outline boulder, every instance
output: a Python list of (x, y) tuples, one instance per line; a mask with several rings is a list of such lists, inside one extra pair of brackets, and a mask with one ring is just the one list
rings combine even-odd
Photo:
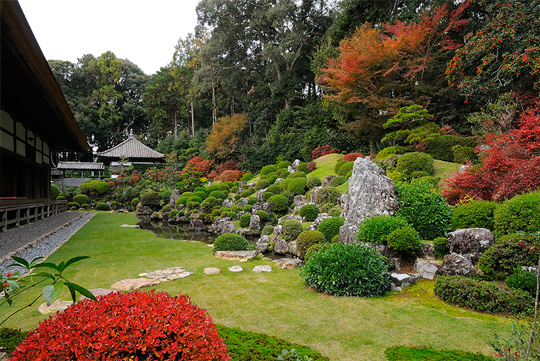
[(297, 169), (301, 162), (301, 161), (297, 159), (289, 166), (288, 167), (288, 171), (291, 173), (293, 173), (297, 171)]
[(289, 253), (293, 255), (297, 255), (297, 245), (296, 241), (292, 241), (288, 243), (289, 251)]
[(266, 188), (260, 190), (255, 193), (255, 196), (259, 202), (263, 202), (263, 194), (268, 191), (267, 190)]
[(271, 266), (267, 265), (257, 265), (259, 266), (255, 266), (252, 270), (253, 272), (260, 273), (271, 272), (272, 269)]
[(281, 258), (283, 259), (274, 260), (277, 266), (278, 266), (283, 269), (293, 269), (301, 267), (302, 263), (302, 260), (295, 258)]
[(207, 275), (211, 275), (220, 274), (221, 272), (222, 271), (218, 268), (212, 267), (208, 267), (203, 270), (203, 273)]
[(273, 232), (272, 240), (271, 241), (275, 242), (279, 239), (283, 232), (283, 227), (282, 225), (278, 225), (274, 227)]
[(45, 303), (47, 302), (41, 304), (38, 308), (38, 310), (41, 314), (46, 315), (54, 314), (58, 312), (62, 312), (73, 304), (73, 301), (67, 301), (57, 300), (51, 304)]
[[(106, 295), (110, 293), (114, 293), (118, 292), (117, 290), (100, 288), (96, 288), (98, 289), (90, 289), (87, 291), (91, 292), (97, 299), (97, 297)], [(87, 297), (83, 295), (80, 295), (79, 299), (82, 300), (88, 299), (87, 298)]]
[(205, 226), (203, 221), (197, 218), (190, 218), (190, 222), (188, 228), (190, 231), (194, 231), (198, 232), (203, 231), (205, 230)]
[(392, 291), (401, 291), (405, 287), (409, 286), (416, 283), (420, 279), (420, 275), (413, 273), (393, 273), (395, 272), (389, 274), (390, 282), (390, 287)]
[(263, 253), (267, 251), (268, 251), (269, 247), (270, 240), (268, 235), (263, 235), (257, 242), (255, 245), (255, 249), (260, 252)]
[(150, 216), (153, 214), (153, 210), (148, 206), (144, 206), (140, 203), (136, 206), (135, 215), (139, 218), (141, 218), (145, 216)]
[(257, 211), (262, 210), (266, 212), (270, 215), (272, 212), (271, 206), (268, 203), (264, 202), (258, 202), (252, 205), (252, 214), (255, 214)]
[(221, 235), (221, 234), (230, 233), (236, 233), (236, 229), (235, 225), (231, 222), (229, 217), (226, 217), (222, 218), (216, 218), (213, 223), (210, 227), (210, 231), (213, 233)]
[(215, 257), (218, 258), (229, 260), (238, 261), (243, 262), (251, 260), (257, 257), (259, 252), (255, 250), (253, 251), (218, 251), (215, 253)]
[(430, 260), (418, 258), (415, 263), (415, 268), (417, 272), (420, 276), (422, 278), (433, 280), (438, 270), (442, 265), (440, 261), (434, 260)]
[(253, 232), (259, 232), (261, 227), (260, 222), (260, 218), (257, 214), (251, 216), (249, 224), (249, 229)]
[(126, 291), (135, 290), (144, 287), (148, 287), (157, 285), (161, 283), (161, 281), (157, 279), (138, 278), (134, 279), (127, 279), (119, 281), (113, 284), (110, 288), (115, 290)]
[(385, 171), (367, 158), (357, 158), (354, 163), (353, 168), (352, 175), (349, 179), (347, 207), (346, 212), (345, 223), (340, 229), (340, 240), (347, 243), (353, 243), (357, 242), (356, 234), (360, 225), (366, 218), (379, 215), (394, 215), (397, 211), (399, 207), (394, 182), (386, 175)]
[(161, 270), (157, 270), (152, 272), (146, 273), (141, 273), (137, 276), (158, 280), (161, 282), (165, 282), (183, 278), (187, 277), (193, 274), (192, 272), (188, 272), (182, 267), (171, 267)]
[(330, 185), (331, 180), (337, 177), (337, 175), (330, 175), (326, 177), (325, 178), (325, 179), (322, 185), (324, 187), (326, 187)]
[(444, 260), (442, 265), (436, 273), (438, 275), (446, 275), (444, 276), (453, 275), (463, 275), (463, 276), (471, 274), (475, 275), (480, 273), (474, 266), (469, 259), (460, 254), (454, 253), (450, 253), (444, 257)]
[(224, 199), (221, 206), (224, 208), (229, 208), (234, 206), (235, 205), (235, 201), (231, 199)]
[(319, 225), (324, 219), (331, 218), (327, 213), (320, 213), (316, 216), (318, 217), (312, 222), (312, 224), (307, 227), (307, 230), (317, 230), (317, 229)]
[(431, 243), (421, 243), (422, 253), (425, 259), (426, 258), (435, 258), (434, 251), (434, 245)]
[(285, 216), (284, 216), (279, 219), (279, 223), (281, 224), (283, 220), (295, 220), (301, 223), (303, 222), (303, 218), (302, 217), (298, 215), (289, 214)]
[(242, 198), (238, 201), (237, 205), (241, 207), (243, 207), (249, 204), (249, 202), (248, 198)]
[(312, 203), (316, 204), (316, 196), (317, 192), (323, 187), (315, 187), (311, 190), (309, 202)]
[(337, 205), (340, 210), (347, 210), (348, 208), (348, 198), (349, 198), (347, 193), (343, 194), (338, 198)]
[(453, 232), (447, 233), (447, 239), (450, 253), (456, 253), (464, 255), (469, 254), (472, 262), (474, 263), (478, 262), (480, 256), (483, 253), (494, 244), (495, 237), (492, 232), (484, 228), (470, 228), (466, 229), (459, 229)]
[(243, 271), (243, 268), (240, 266), (232, 266), (227, 269), (231, 272), (235, 273), (239, 273)]
[(279, 254), (285, 254), (289, 252), (289, 248), (287, 242), (281, 238), (280, 238), (276, 240), (274, 247), (274, 253)]
[(181, 196), (180, 191), (176, 189), (173, 189), (171, 194), (169, 203), (171, 207), (171, 209), (176, 209), (176, 202)]
[(297, 207), (301, 207), (307, 204), (306, 198), (305, 195), (298, 195), (294, 196), (293, 204)]

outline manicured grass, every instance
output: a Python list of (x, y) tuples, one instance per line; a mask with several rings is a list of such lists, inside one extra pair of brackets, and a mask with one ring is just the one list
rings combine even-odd
[(458, 171), (462, 164), (442, 161), (440, 160), (434, 160), (434, 177), (440, 177), (441, 179), (439, 182), (439, 187), (443, 187), (446, 186), (445, 179), (453, 175), (457, 171)]
[(334, 169), (336, 163), (343, 158), (343, 154), (332, 153), (334, 154), (329, 154), (316, 159), (313, 161), (317, 164), (317, 168), (313, 172), (309, 173), (309, 176), (313, 176), (317, 177), (323, 181), (326, 177), (330, 175), (335, 174)]
[[(510, 322), (504, 318), (471, 312), (445, 304), (433, 295), (433, 281), (423, 281), (403, 292), (377, 298), (336, 297), (320, 294), (307, 288), (297, 270), (282, 270), (269, 261), (262, 260), (246, 263), (221, 260), (213, 257), (211, 248), (201, 243), (157, 238), (149, 231), (118, 227), (125, 223), (134, 225), (137, 221), (133, 214), (113, 214), (100, 212), (85, 226), (51, 256), (48, 261), (57, 263), (75, 256), (86, 255), (92, 258), (74, 264), (66, 273), (67, 278), (88, 288), (107, 287), (118, 280), (137, 277), (137, 274), (173, 266), (182, 266), (195, 274), (184, 279), (164, 283), (155, 287), (156, 291), (166, 291), (173, 295), (186, 294), (199, 306), (206, 309), (216, 324), (265, 334), (310, 347), (332, 360), (386, 360), (383, 350), (394, 345), (428, 346), (437, 349), (457, 349), (488, 354), (491, 348), (485, 343), (492, 339), (493, 331), (503, 335), (510, 333)], [(45, 317), (37, 313), (37, 305), (13, 317), (5, 326), (31, 330)], [(271, 264), (273, 272), (258, 274), (251, 271), (254, 265)], [(203, 274), (204, 267), (217, 267), (223, 270), (221, 274), (209, 276)], [(37, 290), (14, 303), (13, 309), (25, 304)], [(227, 270), (232, 264), (244, 267), (244, 272), (236, 274)], [(62, 299), (69, 299), (68, 292), (63, 292)], [(10, 309), (1, 308), (0, 313), (6, 314)]]

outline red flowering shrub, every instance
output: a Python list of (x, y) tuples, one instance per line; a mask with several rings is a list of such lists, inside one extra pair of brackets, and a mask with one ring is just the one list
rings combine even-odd
[(347, 161), (354, 161), (358, 158), (364, 158), (365, 156), (361, 153), (355, 152), (357, 153), (349, 153), (344, 156), (342, 160)]
[(239, 170), (225, 170), (220, 174), (218, 178), (220, 181), (227, 182), (233, 182), (239, 180), (242, 176), (242, 172)]
[(65, 311), (42, 322), (36, 330), (30, 332), (28, 336), (12, 355), (11, 360), (102, 360), (230, 360), (226, 345), (218, 335), (217, 330), (211, 319), (204, 310), (191, 303), (190, 299), (186, 296), (173, 297), (166, 293), (148, 293), (137, 291), (130, 293), (115, 293), (97, 298), (98, 302), (88, 300), (77, 303)]
[(193, 158), (187, 161), (188, 166), (191, 163), (193, 167), (196, 171), (201, 172), (203, 176), (204, 176), (208, 175), (211, 170), (213, 163), (213, 161), (205, 159), (202, 158), (198, 156), (194, 156)]
[(540, 111), (535, 108), (522, 114), (519, 119), (517, 128), (506, 134), (500, 134), (488, 133), (484, 138), (484, 146), (476, 149), (483, 163), (477, 166), (470, 166), (464, 173), (458, 173), (452, 177), (447, 179), (448, 188), (442, 192), (450, 203), (454, 204), (468, 196), (478, 200), (487, 200), (500, 201), (510, 198), (519, 193), (540, 189)]
[(307, 165), (307, 172), (309, 173), (313, 172), (316, 168), (316, 163), (314, 162), (309, 162)]
[(332, 149), (329, 145), (325, 145), (323, 146), (319, 146), (312, 150), (312, 159), (316, 159), (322, 156), (333, 153), (337, 153), (339, 151), (336, 149)]

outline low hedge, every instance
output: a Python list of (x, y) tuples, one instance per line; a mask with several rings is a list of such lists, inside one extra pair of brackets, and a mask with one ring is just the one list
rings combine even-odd
[(388, 361), (465, 361), (493, 361), (492, 357), (476, 353), (457, 350), (437, 350), (429, 347), (421, 346), (417, 347), (399, 346), (393, 346), (386, 349), (384, 353)]
[(434, 287), (434, 293), (443, 300), (448, 303), (482, 312), (493, 313), (518, 315), (519, 314), (528, 314), (532, 311), (534, 302), (533, 298), (527, 292), (522, 290), (509, 288), (505, 285), (501, 286), (495, 282), (486, 281), (482, 281), (462, 276), (439, 276)]

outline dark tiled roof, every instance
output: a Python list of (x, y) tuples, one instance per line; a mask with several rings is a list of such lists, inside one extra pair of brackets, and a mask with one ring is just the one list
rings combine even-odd
[(104, 170), (105, 168), (103, 163), (89, 162), (66, 162), (60, 161), (56, 169), (63, 170)]
[(145, 145), (139, 141), (131, 134), (130, 134), (129, 138), (123, 142), (109, 149), (102, 152), (97, 153), (99, 157), (110, 158), (114, 158), (125, 157), (131, 160), (138, 158), (142, 158), (149, 159), (147, 158), (161, 159), (165, 157), (165, 155), (154, 150)]

